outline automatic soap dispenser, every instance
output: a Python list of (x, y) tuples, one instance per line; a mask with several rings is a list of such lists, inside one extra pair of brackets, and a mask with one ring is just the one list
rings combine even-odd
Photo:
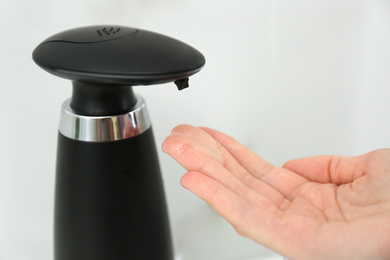
[(54, 232), (54, 260), (173, 260), (173, 252), (165, 197), (157, 154), (150, 121), (143, 98), (133, 93), (132, 86), (158, 84), (174, 81), (180, 90), (188, 86), (188, 77), (199, 71), (205, 64), (204, 56), (194, 48), (182, 42), (160, 34), (134, 28), (113, 26), (91, 26), (64, 31), (45, 40), (33, 51), (33, 59), (42, 68), (52, 74), (73, 81), (73, 96), (63, 103), (59, 129), (56, 174)]

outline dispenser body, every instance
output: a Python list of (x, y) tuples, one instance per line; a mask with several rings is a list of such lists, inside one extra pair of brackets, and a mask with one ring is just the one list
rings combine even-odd
[[(167, 208), (160, 169), (152, 129), (149, 122), (145, 122), (147, 118), (144, 104), (140, 105), (144, 108), (140, 113), (145, 116), (132, 117), (131, 112), (123, 116), (128, 120), (120, 120), (121, 116), (97, 118), (74, 115), (69, 115), (70, 111), (65, 111), (66, 115), (61, 117), (57, 156), (55, 202), (55, 239), (54, 243), (55, 260), (101, 260), (114, 259), (118, 260), (145, 259), (173, 260), (173, 253)], [(63, 120), (69, 124), (69, 117), (73, 117), (75, 122), (72, 130), (63, 125)], [(93, 132), (95, 136), (81, 132)]]
[(57, 162), (55, 206), (55, 260), (105, 260), (109, 259), (122, 260), (172, 260), (173, 256), (167, 210), (159, 165), (150, 122), (143, 99), (134, 95), (132, 86), (142, 86), (174, 82), (180, 91), (188, 86), (188, 78), (201, 70), (205, 63), (205, 57), (194, 48), (174, 38), (141, 29), (114, 25), (95, 25), (67, 30), (49, 37), (36, 47), (33, 53), (33, 59), (43, 70), (60, 77), (73, 81), (73, 96), (63, 104), (59, 130)]

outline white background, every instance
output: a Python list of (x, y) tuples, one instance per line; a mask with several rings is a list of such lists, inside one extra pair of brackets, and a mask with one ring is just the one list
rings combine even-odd
[[(209, 126), (230, 134), (272, 163), (281, 166), (287, 159), (323, 154), (357, 155), (375, 149), (390, 146), (390, 1), (380, 0), (263, 1), (245, 0), (159, 0), (0, 0), (0, 240), (0, 259), (24, 259), (52, 260), (52, 221), (56, 143), (60, 106), (71, 94), (71, 83), (48, 74), (35, 65), (31, 58), (32, 51), (41, 41), (55, 33), (75, 27), (99, 24), (111, 24), (129, 26), (159, 32), (187, 42), (202, 52), (207, 60), (204, 69), (190, 79), (190, 88), (179, 92), (172, 83), (145, 88), (137, 87), (135, 91), (145, 97), (153, 123), (158, 148), (174, 126), (181, 123)], [(190, 260), (230, 260), (253, 256), (258, 259), (276, 256), (266, 249), (236, 234), (232, 228), (208, 206), (179, 185), (179, 180), (185, 170), (166, 155), (160, 152), (177, 259)]]

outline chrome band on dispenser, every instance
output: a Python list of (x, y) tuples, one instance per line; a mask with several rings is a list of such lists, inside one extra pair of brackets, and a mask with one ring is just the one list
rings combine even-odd
[(63, 135), (69, 138), (82, 141), (97, 142), (112, 141), (130, 138), (143, 133), (151, 127), (151, 123), (143, 97), (137, 96), (137, 103), (133, 110), (125, 114), (112, 116), (86, 116), (75, 114), (75, 113), (70, 106), (70, 98), (63, 103), (59, 128), (59, 132)]

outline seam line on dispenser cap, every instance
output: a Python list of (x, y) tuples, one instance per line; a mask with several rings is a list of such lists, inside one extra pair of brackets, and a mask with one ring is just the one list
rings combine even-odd
[[(124, 35), (119, 37), (102, 40), (91, 41), (87, 41), (81, 42), (83, 41), (77, 42), (78, 41), (60, 40), (52, 40), (44, 42), (43, 42), (39, 45), (42, 45), (50, 43), (64, 43), (81, 44), (88, 44), (101, 43), (105, 42), (118, 40), (121, 39), (132, 36), (132, 34), (127, 34), (129, 35)], [(138, 32), (138, 29), (137, 32), (133, 33), (134, 34)]]
[(52, 68), (53, 71), (59, 74), (65, 75), (72, 74), (72, 78), (79, 76), (81, 81), (86, 78), (89, 78), (89, 81), (93, 81), (95, 79), (104, 80), (105, 78), (108, 82), (110, 80), (108, 79), (123, 80), (123, 84), (132, 85), (143, 85), (142, 83), (136, 81), (143, 81), (146, 79), (154, 82), (151, 84), (158, 84), (170, 82), (174, 79), (178, 79), (179, 80), (188, 78), (191, 75), (196, 73), (201, 70), (203, 66), (199, 68), (191, 71), (187, 71), (182, 73), (172, 74), (154, 74), (146, 75), (148, 74), (141, 75), (109, 74), (95, 73), (72, 71), (56, 68)]

